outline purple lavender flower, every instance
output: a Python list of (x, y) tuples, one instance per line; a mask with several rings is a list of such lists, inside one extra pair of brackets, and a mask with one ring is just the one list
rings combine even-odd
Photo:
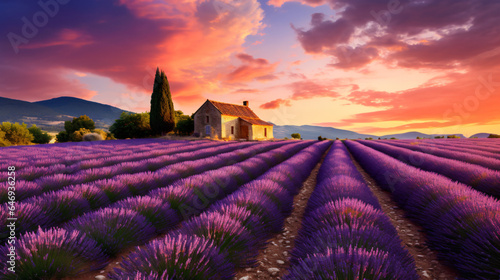
[(134, 210), (146, 218), (155, 228), (157, 234), (162, 233), (171, 228), (180, 222), (180, 218), (176, 211), (170, 208), (169, 202), (164, 202), (161, 199), (148, 196), (144, 196), (142, 197), (135, 197), (120, 201), (112, 205), (111, 207), (116, 208), (121, 208)]
[(0, 265), (0, 270), (3, 275), (2, 279), (59, 279), (67, 277), (73, 277), (80, 273), (102, 268), (107, 264), (106, 257), (102, 252), (95, 241), (86, 237), (83, 233), (76, 231), (68, 231), (56, 228), (45, 231), (40, 229), (36, 232), (28, 233), (20, 238), (16, 247), (16, 261), (15, 274), (7, 270), (7, 261), (8, 245), (4, 245), (0, 249), (2, 261)]
[(171, 236), (167, 235), (164, 239), (154, 241), (143, 247), (137, 249), (130, 254), (123, 260), (119, 269), (115, 269), (115, 272), (109, 275), (111, 279), (120, 280), (135, 276), (139, 270), (143, 274), (155, 273), (163, 277), (167, 276), (173, 279), (206, 279), (231, 280), (234, 276), (234, 266), (227, 259), (226, 255), (220, 252), (219, 248), (214, 245), (212, 241), (202, 237), (181, 235)]
[(106, 208), (95, 212), (86, 214), (68, 222), (64, 227), (69, 230), (77, 230), (87, 234), (88, 237), (96, 241), (106, 254), (110, 256), (114, 256), (123, 248), (137, 244), (141, 244), (151, 238), (155, 235), (155, 228), (141, 215), (133, 210), (128, 209)]

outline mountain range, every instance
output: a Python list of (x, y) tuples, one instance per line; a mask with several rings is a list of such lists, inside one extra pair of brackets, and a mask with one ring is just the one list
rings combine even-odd
[[(122, 112), (129, 112), (119, 108), (99, 103), (72, 97), (62, 97), (35, 102), (30, 102), (0, 97), (0, 122), (23, 122), (29, 125), (34, 124), (49, 132), (56, 132), (64, 130), (64, 121), (77, 117), (81, 115), (86, 115), (95, 121), (96, 127), (106, 129), (113, 124), (115, 120), (119, 118)], [(316, 139), (320, 136), (332, 139), (338, 138), (343, 139), (371, 138), (375, 139), (382, 138), (414, 139), (418, 137), (425, 138), (433, 138), (437, 135), (431, 135), (418, 132), (409, 132), (398, 134), (379, 136), (359, 133), (347, 130), (338, 129), (331, 127), (326, 127), (307, 125), (298, 126), (292, 125), (275, 125), (274, 130), (274, 137), (279, 139), (287, 137), (290, 138), (292, 133), (300, 133), (303, 139)], [(489, 133), (479, 133), (470, 137), (487, 138)], [(463, 138), (468, 138), (461, 134), (454, 134)]]
[(0, 97), (0, 122), (23, 122), (29, 125), (35, 124), (44, 130), (51, 132), (56, 132), (64, 130), (64, 121), (71, 120), (75, 117), (86, 115), (93, 119), (96, 124), (96, 128), (101, 128), (106, 129), (113, 124), (115, 120), (119, 118), (122, 112), (127, 112), (127, 111), (108, 105), (72, 97), (62, 97), (35, 102), (30, 102)]

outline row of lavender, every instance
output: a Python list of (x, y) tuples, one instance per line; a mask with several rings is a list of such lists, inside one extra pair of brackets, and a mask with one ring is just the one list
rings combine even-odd
[[(63, 150), (59, 152), (54, 152), (49, 158), (45, 159), (41, 162), (35, 162), (29, 161), (25, 162), (15, 161), (9, 165), (14, 164), (19, 171), (17, 177), (26, 181), (32, 181), (42, 177), (49, 177), (52, 175), (98, 172), (99, 168), (107, 167), (110, 168), (118, 168), (122, 165), (125, 169), (134, 167), (133, 163), (141, 161), (152, 161), (153, 164), (166, 159), (176, 153), (195, 151), (206, 148), (214, 147), (218, 147), (225, 144), (206, 142), (199, 142), (195, 144), (192, 142), (183, 142), (181, 143), (175, 143), (158, 146), (156, 145), (147, 150), (140, 149), (130, 146), (130, 149), (120, 152), (113, 150), (103, 154), (91, 152), (92, 158), (89, 158), (82, 155), (73, 155), (69, 158), (65, 155), (71, 154), (71, 151)], [(1, 176), (0, 181), (5, 180), (5, 176)], [(9, 164), (5, 164), (5, 168)]]
[[(472, 141), (454, 142), (441, 141), (423, 140), (397, 140), (395, 141), (386, 141), (388, 142), (397, 144), (398, 143), (427, 146), (438, 148), (441, 148), (447, 150), (451, 150), (461, 152), (470, 152), (479, 155), (489, 157), (500, 158), (500, 146), (485, 146), (483, 145), (479, 146)], [(500, 144), (500, 140), (496, 142)]]
[(421, 169), (441, 174), (459, 182), (470, 186), (482, 192), (496, 197), (500, 197), (500, 171), (490, 169), (480, 166), (456, 160), (440, 157), (386, 144), (376, 141), (371, 141), (359, 140), (359, 142), (393, 157), (403, 162)]
[(435, 145), (424, 142), (416, 142), (406, 143), (402, 141), (382, 141), (382, 143), (389, 144), (399, 147), (406, 148), (411, 150), (433, 155), (446, 158), (453, 159), (469, 163), (478, 165), (495, 170), (500, 170), (500, 154), (480, 151), (470, 148), (457, 147), (445, 145)]
[(344, 145), (340, 141), (336, 141), (324, 161), (318, 175), (317, 185), (308, 203), (301, 228), (293, 251), (289, 273), (284, 279), (400, 279), (419, 279), (413, 259), (405, 248), (401, 247), (401, 241), (395, 229), (390, 222), (389, 218), (383, 213), (377, 200), (354, 165)]
[(186, 141), (163, 141), (156, 139), (135, 139), (131, 140), (120, 140), (110, 141), (88, 142), (75, 142), (61, 143), (46, 145), (24, 146), (13, 146), (1, 149), (4, 153), (0, 160), (0, 164), (7, 164), (11, 161), (14, 160), (22, 164), (28, 163), (32, 165), (38, 166), (50, 164), (47, 160), (53, 159), (53, 154), (65, 154), (58, 160), (64, 160), (68, 162), (102, 157), (110, 153), (125, 154), (131, 150), (135, 152), (147, 151), (155, 148), (159, 148), (180, 143)]
[(271, 169), (256, 180), (244, 185), (234, 193), (213, 205), (203, 214), (190, 220), (183, 222), (180, 228), (163, 238), (152, 241), (144, 247), (140, 247), (125, 257), (120, 269), (116, 269), (109, 277), (115, 279), (233, 279), (236, 269), (254, 264), (257, 254), (271, 234), (279, 232), (282, 228), (285, 217), (290, 214), (293, 202), (293, 196), (297, 194), (300, 187), (332, 142), (323, 141), (305, 149), (281, 164)]
[(400, 207), (404, 209), (409, 217), (413, 219), (425, 229), (429, 246), (438, 252), (440, 258), (456, 268), (463, 279), (497, 279), (500, 274), (500, 201), (472, 189), (468, 186), (453, 181), (441, 175), (421, 170), (403, 163), (391, 157), (359, 143), (351, 141), (346, 141), (347, 146), (366, 171), (385, 189), (392, 192), (393, 197)]
[[(19, 227), (15, 232), (19, 234), (34, 230), (40, 226), (44, 228), (58, 225), (71, 219), (75, 216), (104, 207), (119, 200), (139, 195), (143, 195), (156, 189), (167, 186), (180, 179), (247, 159), (255, 155), (284, 145), (284, 143), (267, 143), (260, 145), (255, 145), (245, 148), (247, 145), (237, 145), (229, 150), (227, 146), (207, 149), (192, 154), (191, 159), (167, 166), (154, 172), (145, 172), (118, 176), (110, 180), (102, 180), (91, 183), (93, 184), (72, 185), (58, 191), (53, 191), (19, 202), (15, 210)], [(0, 241), (4, 241), (8, 236), (10, 230), (6, 227), (7, 219), (7, 211), (1, 211), (0, 216), (1, 220)], [(1, 209), (8, 209), (9, 205), (3, 204)]]
[[(82, 272), (97, 269), (105, 266), (110, 257), (114, 256), (127, 247), (141, 244), (153, 237), (170, 229), (181, 220), (197, 214), (214, 202), (234, 192), (238, 186), (263, 173), (271, 166), (281, 162), (305, 147), (311, 145), (311, 141), (284, 146), (252, 157), (246, 161), (186, 178), (166, 187), (152, 191), (148, 196), (139, 196), (117, 202), (106, 208), (80, 216), (57, 228), (52, 228), (22, 235), (17, 246), (18, 252), (16, 274), (8, 273), (6, 268), (2, 268), (6, 279), (48, 279), (74, 276)], [(7, 248), (5, 245), (0, 251), (6, 255)], [(225, 163), (233, 163), (226, 158)], [(265, 146), (277, 144), (261, 144)]]
[[(34, 181), (17, 180), (17, 186), (16, 197), (17, 201), (21, 201), (27, 198), (40, 195), (52, 191), (57, 191), (67, 186), (74, 185), (84, 184), (96, 181), (110, 180), (114, 180), (125, 177), (129, 175), (147, 172), (158, 172), (170, 165), (185, 161), (192, 160), (215, 155), (224, 152), (237, 150), (246, 147), (256, 145), (247, 143), (235, 143), (222, 145), (210, 146), (202, 144), (191, 147), (167, 149), (170, 154), (137, 161), (126, 162), (105, 167), (82, 170), (73, 174), (58, 173), (56, 165), (51, 168), (43, 168), (29, 175), (33, 177), (42, 176)], [(8, 199), (6, 189), (0, 189), (0, 203), (5, 203)], [(45, 169), (49, 174), (56, 173), (51, 175), (41, 176)], [(106, 159), (102, 159), (102, 165), (106, 165)], [(66, 167), (62, 166), (63, 170)]]

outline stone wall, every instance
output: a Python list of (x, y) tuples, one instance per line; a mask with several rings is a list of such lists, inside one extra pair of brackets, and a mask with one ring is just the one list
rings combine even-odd
[[(200, 136), (204, 137), (209, 136), (205, 134), (206, 130), (205, 126), (210, 125), (211, 127), (211, 133), (210, 137), (220, 139), (222, 138), (221, 128), (221, 115), (219, 111), (209, 102), (205, 102), (196, 113), (194, 116), (194, 129), (195, 133), (199, 133)], [(206, 122), (206, 116), (209, 116), (209, 123)]]

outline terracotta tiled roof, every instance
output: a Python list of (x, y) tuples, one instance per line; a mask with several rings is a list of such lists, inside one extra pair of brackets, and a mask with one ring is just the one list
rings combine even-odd
[(249, 119), (240, 117), (241, 120), (242, 118), (242, 120), (247, 122), (251, 124), (258, 125), (268, 126), (272, 126), (274, 125), (270, 123), (262, 120), (260, 119)]
[(242, 117), (250, 119), (259, 119), (259, 118), (249, 107), (245, 106), (226, 103), (219, 102), (210, 100), (207, 100), (211, 103), (220, 111), (222, 115), (227, 115), (231, 116)]

